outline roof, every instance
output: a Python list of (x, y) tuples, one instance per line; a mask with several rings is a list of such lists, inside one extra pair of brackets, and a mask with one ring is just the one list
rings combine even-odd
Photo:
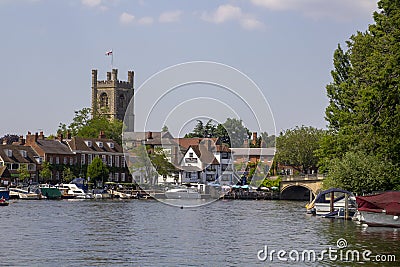
[(179, 144), (185, 150), (187, 150), (190, 146), (197, 145), (204, 140), (204, 141), (209, 140), (210, 140), (215, 144), (219, 143), (219, 139), (217, 138), (199, 138), (195, 137), (197, 138), (175, 138), (175, 142)]
[(269, 148), (230, 148), (230, 149), (235, 156), (245, 155), (252, 156), (274, 156), (276, 151), (275, 147), (271, 147)]
[(11, 175), (6, 166), (0, 166), (0, 177), (7, 178), (11, 178)]
[(194, 152), (203, 164), (219, 164), (218, 160), (217, 160), (212, 152), (213, 151), (208, 150), (206, 146), (202, 145), (192, 145), (194, 146), (190, 146), (188, 150), (191, 148), (192, 148)]
[(39, 147), (47, 154), (56, 154), (73, 155), (73, 153), (66, 144), (65, 144), (58, 140), (40, 140), (38, 139), (36, 143), (37, 143), (38, 147)]
[[(35, 152), (30, 146), (16, 145), (0, 145), (0, 158), (2, 158), (4, 162), (11, 163), (36, 163), (35, 157), (39, 157), (38, 156)], [(7, 150), (11, 150), (11, 156), (7, 155)], [(26, 157), (24, 157), (23, 152), (20, 151), (26, 151)]]
[(170, 132), (166, 131), (167, 132), (154, 132), (148, 131), (150, 132), (124, 132), (124, 140), (138, 142), (142, 143), (143, 142), (148, 145), (173, 145), (177, 146), (178, 145), (174, 138), (173, 137)]
[[(71, 140), (67, 141), (67, 142), (69, 146), (72, 151), (77, 151), (98, 152), (120, 153), (124, 153), (122, 147), (118, 143), (111, 139), (97, 138), (89, 138), (77, 137), (73, 137)], [(87, 143), (88, 143), (88, 141), (92, 142), (90, 148)]]

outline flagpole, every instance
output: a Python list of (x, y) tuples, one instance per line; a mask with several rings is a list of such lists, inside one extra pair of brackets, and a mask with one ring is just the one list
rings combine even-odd
[(112, 48), (111, 50), (112, 51), (111, 56), (111, 71), (113, 68), (113, 56), (114, 52)]

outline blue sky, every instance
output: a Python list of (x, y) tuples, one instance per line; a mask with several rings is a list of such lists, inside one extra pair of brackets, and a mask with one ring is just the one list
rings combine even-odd
[(60, 122), (68, 123), (72, 120), (75, 110), (90, 106), (91, 92), (91, 69), (96, 68), (99, 72), (99, 79), (105, 79), (106, 72), (110, 70), (110, 58), (105, 56), (106, 51), (114, 49), (114, 67), (119, 69), (119, 79), (126, 80), (128, 70), (134, 70), (136, 89), (152, 75), (165, 68), (183, 62), (201, 60), (219, 62), (234, 67), (248, 76), (258, 85), (268, 101), (274, 116), (277, 131), (303, 125), (325, 128), (324, 111), (328, 101), (325, 91), (325, 85), (331, 81), (332, 55), (338, 43), (344, 45), (351, 35), (359, 31), (365, 31), (372, 22), (372, 15), (377, 5), (375, 0), (267, 0), (183, 1), (73, 0), (56, 1), (46, 0), (0, 0), (1, 61), (0, 66), (2, 115), (0, 119), (0, 136), (7, 133), (24, 135), (29, 131), (33, 132), (43, 130), (48, 135), (56, 132)]

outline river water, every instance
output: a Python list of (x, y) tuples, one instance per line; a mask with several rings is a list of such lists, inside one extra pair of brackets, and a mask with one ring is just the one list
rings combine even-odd
[[(0, 266), (350, 266), (362, 264), (362, 266), (400, 266), (400, 233), (393, 229), (364, 227), (352, 221), (332, 220), (305, 215), (304, 202), (274, 201), (218, 201), (211, 204), (194, 208), (180, 208), (171, 206), (152, 200), (61, 200), (57, 201), (45, 200), (38, 201), (14, 200), (6, 207), (0, 207), (1, 232)], [(371, 251), (367, 260), (374, 260), (376, 255), (393, 261), (393, 254), (397, 261), (388, 263), (368, 261), (364, 261), (360, 253)], [(361, 258), (357, 264), (355, 258), (340, 256), (340, 250), (343, 255), (349, 250), (358, 251)], [(325, 254), (321, 258), (321, 251), (331, 249), (331, 255)], [(271, 250), (282, 251), (279, 259), (277, 254)], [(313, 259), (310, 251), (314, 251), (317, 256)], [(336, 246), (340, 239), (340, 249)]]

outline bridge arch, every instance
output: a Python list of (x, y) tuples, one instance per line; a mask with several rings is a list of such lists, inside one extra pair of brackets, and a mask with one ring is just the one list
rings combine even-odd
[(307, 177), (287, 177), (282, 180), (280, 185), (281, 199), (294, 200), (309, 200), (313, 199), (322, 188), (323, 177), (314, 176), (316, 177), (311, 177), (305, 176)]
[(289, 185), (282, 189), (281, 192), (280, 198), (286, 200), (303, 200), (307, 201), (313, 198), (314, 195), (311, 188), (304, 184), (300, 184), (296, 185)]

